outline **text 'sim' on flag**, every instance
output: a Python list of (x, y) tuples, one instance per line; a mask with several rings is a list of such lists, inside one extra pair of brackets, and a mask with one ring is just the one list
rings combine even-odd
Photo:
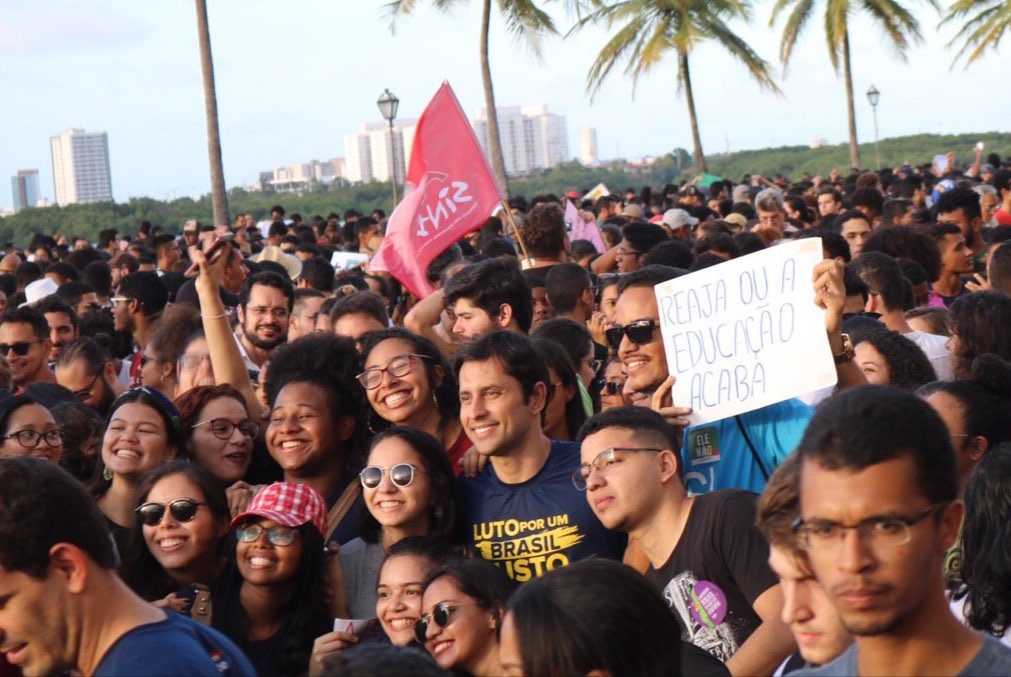
[(444, 82), (419, 118), (405, 180), (405, 196), (390, 216), (382, 244), (370, 263), (372, 272), (387, 271), (419, 299), (435, 290), (426, 276), (427, 268), (434, 259), (466, 234), (480, 227), (501, 205), (506, 196), (496, 182), (471, 126), (448, 82)]

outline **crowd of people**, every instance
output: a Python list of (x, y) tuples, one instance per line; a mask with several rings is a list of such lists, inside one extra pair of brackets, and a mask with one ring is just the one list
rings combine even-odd
[[(493, 217), (437, 257), (426, 270), (435, 292), (417, 299), (388, 274), (348, 264), (347, 252), (372, 257), (382, 244), (388, 220), (381, 211), (301, 218), (276, 205), (266, 219), (243, 213), (232, 226), (185, 222), (178, 236), (145, 221), (135, 236), (104, 230), (97, 241), (38, 233), (25, 249), (8, 244), (0, 273), (0, 674), (474, 675), (677, 674), (696, 675), (1011, 675), (1011, 277), (1011, 170), (993, 156), (968, 167), (930, 165), (820, 177), (695, 181), (583, 200), (578, 193), (512, 198), (509, 215)], [(709, 423), (692, 425), (692, 410), (674, 398), (654, 286), (794, 239), (820, 237), (823, 256), (806, 283), (823, 315), (837, 385)], [(569, 236), (566, 207), (595, 224), (603, 246)]]

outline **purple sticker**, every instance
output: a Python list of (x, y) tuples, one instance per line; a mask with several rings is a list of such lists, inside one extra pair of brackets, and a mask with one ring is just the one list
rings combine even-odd
[(697, 622), (710, 628), (716, 628), (724, 619), (727, 612), (727, 604), (725, 594), (716, 584), (701, 579), (695, 583), (692, 589), (690, 612), (693, 619)]

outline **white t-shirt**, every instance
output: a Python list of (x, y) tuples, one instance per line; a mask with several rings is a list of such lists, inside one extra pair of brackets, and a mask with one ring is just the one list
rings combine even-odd
[(949, 338), (941, 335), (935, 335), (915, 330), (903, 335), (919, 346), (923, 351), (934, 368), (939, 380), (948, 381), (953, 380), (953, 368), (951, 362), (951, 356), (948, 347)]

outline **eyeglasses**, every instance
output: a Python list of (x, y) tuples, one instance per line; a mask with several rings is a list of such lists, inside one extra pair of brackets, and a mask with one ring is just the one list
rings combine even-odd
[(12, 350), (17, 356), (24, 356), (28, 354), (31, 345), (41, 343), (41, 341), (37, 340), (35, 341), (26, 341), (16, 342), (12, 344), (0, 343), (0, 355), (6, 355)]
[(621, 394), (624, 388), (624, 381), (605, 381), (602, 386), (602, 390), (608, 395), (613, 396)]
[(399, 463), (391, 467), (373, 466), (369, 466), (363, 469), (359, 475), (362, 486), (367, 489), (375, 489), (381, 484), (384, 473), (389, 470), (391, 482), (396, 486), (402, 488), (408, 487), (412, 482), (416, 472), (422, 470), (409, 463)]
[(155, 526), (160, 525), (167, 507), (173, 519), (179, 522), (188, 522), (194, 519), (199, 507), (207, 505), (188, 498), (179, 498), (167, 504), (155, 502), (150, 502), (140, 505), (135, 511), (142, 524), (146, 526)]
[(584, 463), (572, 474), (571, 479), (578, 491), (585, 491), (587, 487), (587, 481), (592, 471), (596, 470), (600, 474), (605, 475), (616, 465), (623, 461), (625, 452), (661, 452), (660, 448), (632, 448), (617, 447), (604, 450), (595, 457), (591, 463)]
[(272, 308), (264, 306), (253, 306), (246, 308), (247, 312), (255, 316), (261, 316), (269, 314), (274, 318), (280, 320), (286, 319), (289, 315), (289, 311), (287, 308), (279, 307)]
[(427, 356), (418, 354), (404, 354), (393, 357), (385, 368), (374, 367), (370, 368), (359, 374), (356, 377), (363, 387), (369, 390), (377, 389), (381, 384), (383, 380), (383, 373), (388, 371), (392, 377), (402, 377), (411, 373), (412, 369), (412, 358), (421, 359), (428, 359)]
[(619, 247), (616, 251), (616, 257), (622, 257), (632, 255), (639, 256), (645, 253), (640, 251), (631, 250), (627, 250), (623, 248)]
[(86, 388), (73, 392), (73, 395), (80, 401), (85, 401), (91, 396), (91, 392), (98, 380), (102, 376), (102, 371), (99, 371)]
[(29, 449), (35, 449), (43, 439), (46, 445), (52, 448), (60, 447), (64, 444), (65, 435), (62, 430), (52, 430), (42, 433), (32, 430), (21, 430), (5, 435), (2, 439), (16, 438), (19, 444), (23, 447)]
[(595, 375), (599, 372), (605, 361), (601, 359), (585, 358), (583, 360), (593, 373)]
[(266, 533), (269, 542), (273, 545), (281, 547), (285, 547), (290, 546), (293, 542), (297, 532), (293, 529), (288, 527), (278, 526), (267, 529), (256, 523), (241, 526), (236, 530), (236, 534), (239, 541), (249, 543), (255, 542), (260, 539), (261, 534)]
[(110, 297), (110, 303), (114, 306), (118, 305), (118, 304), (134, 300), (136, 300), (130, 297), (120, 296)]
[(912, 537), (911, 527), (946, 506), (948, 503), (937, 503), (910, 517), (900, 516), (878, 516), (865, 519), (854, 525), (845, 525), (827, 520), (817, 519), (806, 522), (798, 516), (790, 526), (798, 536), (802, 547), (811, 552), (831, 552), (841, 548), (845, 540), (846, 532), (855, 529), (861, 541), (871, 547), (879, 546), (896, 547), (909, 543)]
[(474, 602), (451, 604), (446, 602), (442, 602), (435, 605), (431, 614), (422, 614), (414, 626), (415, 638), (420, 644), (424, 644), (426, 640), (429, 623), (433, 621), (439, 628), (445, 628), (450, 623), (455, 612), (459, 608), (465, 606), (484, 606), (479, 602)]
[(654, 330), (659, 326), (657, 320), (638, 320), (623, 326), (613, 326), (605, 330), (605, 336), (609, 346), (616, 351), (619, 350), (623, 337), (627, 337), (632, 343), (639, 345), (644, 345), (650, 343), (653, 339)]
[(258, 424), (248, 419), (237, 423), (227, 419), (221, 418), (217, 418), (196, 423), (190, 428), (195, 429), (200, 426), (209, 425), (211, 431), (214, 436), (220, 439), (226, 440), (232, 437), (234, 431), (238, 429), (243, 436), (248, 439), (255, 439), (259, 432), (259, 428)]

